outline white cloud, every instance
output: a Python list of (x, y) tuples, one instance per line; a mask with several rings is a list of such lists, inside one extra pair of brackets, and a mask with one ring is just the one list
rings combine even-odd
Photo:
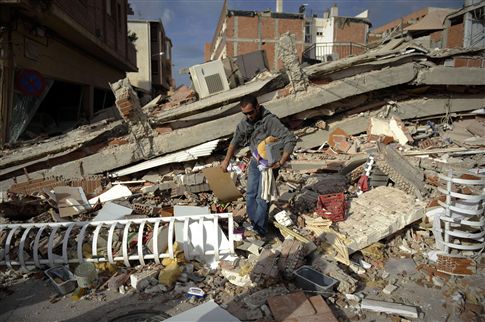
[(161, 18), (164, 25), (165, 26), (169, 24), (173, 18), (174, 14), (174, 13), (171, 9), (165, 8), (162, 13), (162, 14)]

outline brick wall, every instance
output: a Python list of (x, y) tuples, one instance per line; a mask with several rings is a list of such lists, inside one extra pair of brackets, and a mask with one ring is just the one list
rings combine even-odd
[(204, 61), (207, 62), (210, 60), (211, 52), (210, 53), (211, 49), (211, 43), (205, 43), (204, 46)]
[(262, 38), (265, 39), (274, 39), (275, 35), (275, 19), (270, 17), (262, 17), (261, 20), (262, 26), (261, 24)]
[(354, 22), (340, 23), (336, 21), (334, 25), (334, 42), (351, 42), (361, 44), (366, 44), (366, 38), (367, 24)]
[(442, 31), (436, 31), (432, 33), (431, 32), (430, 37), (432, 42), (439, 42), (442, 38)]
[(245, 53), (249, 53), (258, 50), (258, 43), (254, 42), (237, 42), (237, 51), (238, 55), (244, 54)]
[(226, 29), (225, 36), (229, 38), (235, 37), (234, 36), (234, 21), (235, 17), (233, 16), (226, 18)]
[[(277, 42), (280, 35), (288, 31), (296, 36), (297, 42), (303, 42), (304, 38), (304, 20), (300, 19), (292, 19), (276, 18), (265, 16), (256, 16), (252, 17), (240, 16), (232, 16), (227, 18), (227, 28), (225, 36), (229, 39), (227, 42), (227, 56), (236, 56), (252, 52), (261, 49), (265, 50), (270, 69), (277, 70), (282, 67), (281, 61), (275, 61)], [(303, 51), (303, 43), (297, 45), (297, 50), (300, 57)], [(236, 51), (233, 50), (236, 46)], [(219, 49), (215, 52), (218, 53)]]
[(463, 47), (463, 43), (464, 29), (463, 22), (461, 22), (461, 23), (453, 25), (452, 24), (448, 30), (448, 32), (446, 48), (461, 48)]
[(278, 24), (278, 30), (280, 35), (284, 33), (289, 31), (290, 33), (295, 34), (297, 42), (298, 41), (304, 41), (304, 20), (296, 19), (279, 19)]
[(485, 68), (485, 58), (481, 57), (469, 57), (466, 56), (462, 57), (454, 57), (454, 67), (468, 67)]
[(238, 20), (237, 21), (237, 28), (234, 28), (234, 37), (241, 38), (246, 38), (257, 39), (258, 37), (258, 17), (249, 17), (237, 16), (233, 18)]
[(409, 21), (418, 19), (418, 17), (420, 18), (424, 16), (428, 13), (428, 8), (423, 8), (421, 9), (401, 18), (396, 19), (382, 26), (377, 27), (372, 31), (375, 33), (382, 33), (389, 29), (394, 28), (398, 26), (400, 26), (402, 20), (403, 26), (403, 28), (410, 25)]

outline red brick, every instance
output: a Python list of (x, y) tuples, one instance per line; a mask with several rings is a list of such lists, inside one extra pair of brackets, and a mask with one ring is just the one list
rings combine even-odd
[(173, 131), (172, 130), (170, 127), (158, 127), (154, 130), (158, 131), (156, 132), (160, 134), (165, 134)]
[(129, 108), (133, 107), (133, 103), (131, 101), (127, 100), (120, 100), (116, 102), (116, 104), (120, 109), (125, 108)]
[(290, 294), (272, 297), (267, 300), (272, 313), (274, 318), (278, 321), (282, 321), (287, 319), (294, 318), (309, 316), (317, 314), (311, 303), (305, 296), (304, 292), (297, 292)]
[(481, 67), (485, 67), (483, 63), (483, 58), (473, 57), (455, 57), (454, 60), (454, 67), (476, 67), (480, 68)]
[(338, 321), (333, 314), (334, 313), (321, 313), (323, 314), (318, 314), (310, 316), (300, 317), (294, 317), (283, 320), (282, 322), (336, 322)]
[(256, 17), (245, 17), (239, 16), (235, 19), (237, 19), (237, 23), (238, 27), (237, 32), (237, 34), (235, 30), (234, 35), (234, 36), (238, 38), (246, 38), (257, 39), (258, 37), (258, 18)]
[(57, 186), (65, 185), (65, 182), (52, 179), (35, 179), (30, 181), (16, 184), (13, 184), (8, 190), (9, 192), (23, 194), (31, 194), (35, 192), (40, 192), (44, 188), (52, 189)]
[(402, 23), (404, 28), (410, 25), (409, 21), (416, 20), (428, 14), (428, 8), (423, 8), (408, 15), (401, 18), (396, 19), (382, 26), (380, 26), (376, 28), (374, 28), (373, 33), (380, 33), (384, 32), (389, 29), (396, 27), (399, 27)]
[(453, 25), (448, 29), (447, 40), (446, 48), (462, 48), (463, 46), (463, 41), (464, 29), (463, 22), (461, 22), (461, 23)]
[[(231, 40), (221, 43), (218, 48), (211, 48), (217, 58), (225, 47), (227, 56), (241, 55), (261, 49), (265, 50), (268, 60), (270, 70), (280, 70), (283, 66), (282, 62), (278, 59), (275, 65), (276, 46), (276, 42), (281, 34), (288, 31), (295, 34), (297, 42), (302, 42), (297, 45), (297, 52), (300, 58), (303, 51), (304, 29), (304, 20), (300, 19), (294, 19), (274, 18), (262, 16), (259, 19), (257, 16), (253, 17), (232, 16), (226, 18), (226, 25), (227, 27), (225, 35), (226, 39), (241, 38), (249, 39), (251, 41), (240, 41), (236, 42)], [(218, 34), (222, 28), (219, 24), (215, 33)], [(261, 35), (258, 35), (259, 23), (261, 23)], [(235, 30), (235, 21), (237, 18), (237, 33)], [(276, 30), (276, 19), (278, 19), (278, 30)], [(235, 42), (237, 51), (233, 50)]]
[(274, 39), (275, 37), (275, 19), (270, 17), (262, 17), (261, 20), (262, 25), (261, 27), (262, 39)]
[(257, 49), (258, 51), (258, 44), (254, 42), (238, 42), (237, 47), (237, 54), (239, 55), (256, 51)]
[(317, 314), (321, 314), (332, 313), (331, 309), (329, 307), (321, 295), (316, 295), (318, 296), (313, 296), (309, 298), (309, 300), (313, 306)]

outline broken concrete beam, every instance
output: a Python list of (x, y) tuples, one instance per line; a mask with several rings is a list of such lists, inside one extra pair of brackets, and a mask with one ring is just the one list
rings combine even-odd
[(160, 123), (155, 123), (159, 126), (162, 126), (170, 128), (169, 132), (172, 130), (188, 127), (205, 122), (218, 118), (221, 118), (236, 114), (241, 111), (240, 110), (239, 102), (228, 104), (215, 109), (200, 112), (196, 114), (181, 118), (172, 120), (166, 122)]
[[(84, 175), (101, 173), (130, 164), (148, 158), (180, 150), (215, 139), (231, 135), (243, 115), (235, 114), (224, 118), (223, 122), (219, 119), (213, 120), (187, 128), (180, 129), (169, 133), (151, 138), (140, 138), (137, 143), (132, 143), (117, 147), (112, 147), (90, 156), (55, 166), (50, 169), (38, 171), (31, 174), (32, 179), (59, 174), (69, 178), (78, 178)], [(290, 96), (264, 104), (268, 109), (280, 117), (287, 116), (365, 92), (369, 92), (408, 82), (416, 77), (416, 64), (407, 64), (405, 65), (368, 73), (319, 87), (312, 87), (306, 92), (296, 97)], [(426, 108), (428, 101), (418, 100), (419, 104), (414, 103), (409, 109), (405, 102), (398, 104), (398, 116), (402, 119), (412, 118), (419, 114), (432, 115), (441, 114), (445, 112), (448, 105), (453, 113), (459, 110), (469, 110), (483, 107), (483, 93), (479, 99), (466, 99), (462, 102), (452, 99), (449, 103), (447, 99), (443, 99), (433, 106)], [(353, 119), (346, 127), (339, 126), (349, 134), (355, 134), (357, 125), (357, 133), (364, 132), (366, 128), (366, 117)], [(320, 134), (327, 132), (322, 130), (317, 137), (320, 143), (315, 146), (320, 146), (325, 140), (325, 136)], [(5, 185), (9, 186), (13, 181), (0, 183), (1, 187)], [(19, 177), (19, 182), (26, 181), (26, 178)], [(479, 107), (474, 107), (477, 102), (481, 103)], [(464, 108), (462, 103), (467, 104)]]
[(17, 164), (29, 162), (40, 159), (44, 157), (65, 151), (70, 152), (96, 139), (105, 140), (108, 136), (123, 135), (127, 133), (127, 126), (121, 121), (109, 122), (105, 121), (101, 121), (94, 124), (83, 126), (77, 129), (73, 130), (62, 136), (49, 139), (30, 146), (23, 147), (20, 149), (5, 150), (0, 161), (0, 169), (4, 169)]
[(215, 106), (234, 102), (239, 100), (243, 96), (264, 90), (267, 84), (268, 86), (273, 81), (282, 83), (277, 87), (281, 87), (285, 86), (286, 82), (281, 82), (282, 78), (280, 75), (274, 75), (262, 80), (256, 80), (235, 88), (229, 91), (223, 92), (180, 107), (176, 109), (166, 111), (157, 116), (152, 116), (152, 121), (156, 123), (165, 123), (172, 120), (175, 120), (210, 109)]
[[(310, 79), (318, 79), (329, 74), (332, 74), (341, 70), (349, 69), (355, 67), (359, 67), (363, 64), (371, 62), (372, 64), (381, 65), (379, 62), (378, 57), (393, 55), (398, 56), (402, 56), (401, 50), (393, 50), (384, 48), (378, 51), (370, 51), (360, 55), (345, 58), (329, 62), (312, 65), (303, 69), (308, 74)], [(381, 64), (388, 65), (388, 60), (382, 59), (385, 61)], [(400, 59), (395, 57), (392, 59)]]
[(279, 37), (278, 44), (278, 58), (282, 61), (285, 68), (287, 74), (290, 80), (294, 93), (301, 91), (305, 91), (307, 89), (309, 81), (307, 76), (302, 69), (296, 48), (296, 39), (295, 35), (290, 33), (291, 32), (286, 32)]
[(420, 85), (459, 85), (468, 86), (470, 85), (481, 86), (485, 85), (485, 72), (483, 68), (454, 68), (441, 66), (437, 66), (429, 69), (420, 71), (416, 80), (416, 83)]
[(417, 319), (419, 317), (418, 312), (416, 307), (402, 304), (380, 301), (376, 300), (364, 299), (361, 304), (361, 309), (365, 310), (369, 310), (375, 312), (390, 314), (393, 314), (401, 316), (406, 317)]
[[(455, 113), (469, 111), (484, 107), (485, 93), (474, 95), (452, 95), (446, 98), (436, 97), (429, 97), (425, 99), (419, 99), (397, 102), (397, 109), (388, 114), (398, 116), (402, 120), (414, 119), (444, 114), (448, 111), (450, 113)], [(297, 148), (301, 148), (306, 149), (320, 146), (326, 141), (328, 141), (329, 135), (334, 129), (340, 128), (350, 135), (355, 135), (366, 132), (369, 118), (386, 112), (386, 107), (374, 111), (370, 112), (369, 115), (356, 116), (334, 121), (329, 123), (328, 129), (324, 130), (319, 130), (311, 134), (301, 137), (301, 142), (297, 142)]]
[(337, 101), (345, 98), (394, 86), (407, 83), (416, 78), (418, 67), (415, 63), (410, 63), (401, 66), (375, 71), (333, 82), (326, 85), (309, 87), (307, 93), (300, 95), (295, 98), (291, 96), (278, 100), (266, 103), (265, 105), (269, 110), (280, 118), (295, 114), (303, 111)]
[(388, 176), (391, 180), (395, 182), (396, 186), (407, 193), (414, 194), (420, 199), (421, 199), (428, 194), (424, 181), (424, 174), (420, 169), (413, 166), (396, 151), (393, 147), (379, 143), (378, 145), (380, 154), (376, 159), (376, 164), (379, 169)]

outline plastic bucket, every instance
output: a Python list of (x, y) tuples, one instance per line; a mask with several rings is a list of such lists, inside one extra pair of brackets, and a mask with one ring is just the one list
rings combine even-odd
[(96, 268), (94, 264), (86, 262), (79, 265), (76, 269), (74, 274), (76, 278), (79, 287), (82, 288), (93, 288), (97, 286), (97, 282), (98, 276)]

